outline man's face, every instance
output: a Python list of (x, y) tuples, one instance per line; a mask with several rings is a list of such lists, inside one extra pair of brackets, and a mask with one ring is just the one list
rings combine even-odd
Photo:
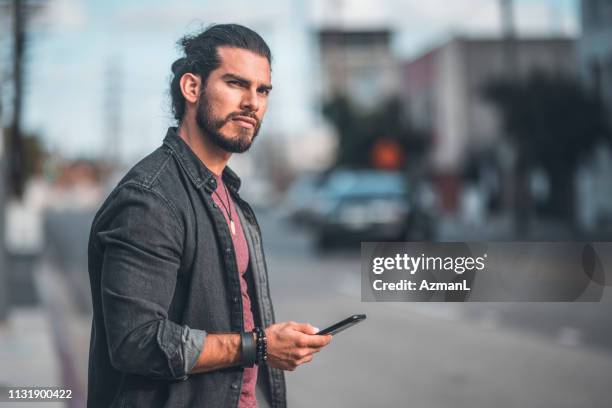
[(241, 153), (249, 149), (259, 130), (262, 120), (267, 108), (268, 95), (272, 87), (271, 83), (270, 66), (266, 58), (247, 50), (227, 47), (218, 47), (218, 53), (222, 64), (211, 73), (203, 87), (198, 103), (196, 117), (197, 124), (206, 136), (225, 151), (233, 153)]

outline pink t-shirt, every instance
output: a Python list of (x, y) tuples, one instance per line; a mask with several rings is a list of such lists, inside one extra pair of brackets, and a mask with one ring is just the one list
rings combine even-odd
[[(217, 183), (216, 193), (211, 194), (213, 199), (220, 209), (226, 219), (235, 250), (241, 290), (243, 309), (244, 331), (252, 331), (254, 328), (254, 319), (251, 307), (251, 302), (248, 294), (247, 285), (245, 274), (248, 268), (249, 260), (249, 255), (248, 246), (240, 220), (236, 210), (236, 205), (229, 194), (225, 189), (221, 177), (215, 175)], [(257, 364), (253, 368), (244, 368), (243, 381), (238, 408), (257, 408), (256, 394), (257, 370)], [(230, 219), (226, 210), (229, 206), (231, 213), (231, 217), (235, 226), (235, 235), (231, 235), (230, 223)]]

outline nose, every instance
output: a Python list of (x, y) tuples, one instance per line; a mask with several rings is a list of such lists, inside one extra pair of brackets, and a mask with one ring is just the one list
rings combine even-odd
[(241, 108), (244, 110), (248, 110), (254, 113), (260, 109), (260, 103), (258, 95), (256, 89), (249, 89), (245, 90), (241, 103)]

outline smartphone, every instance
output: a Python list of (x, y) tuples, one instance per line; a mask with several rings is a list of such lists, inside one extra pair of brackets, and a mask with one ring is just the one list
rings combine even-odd
[(330, 334), (334, 335), (362, 321), (366, 319), (366, 314), (357, 314), (347, 318), (324, 329), (318, 332), (317, 335), (321, 335)]

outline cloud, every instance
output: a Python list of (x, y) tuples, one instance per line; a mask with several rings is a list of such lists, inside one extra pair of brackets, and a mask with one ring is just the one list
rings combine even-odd
[(41, 27), (47, 30), (60, 32), (82, 31), (86, 26), (88, 21), (88, 15), (82, 3), (77, 0), (55, 0), (44, 3), (42, 10), (34, 15), (33, 22), (35, 27)]
[[(393, 24), (399, 27), (409, 28), (411, 22), (420, 27), (427, 27), (432, 31), (442, 31), (450, 29), (460, 30), (464, 32), (501, 32), (501, 12), (498, 0), (457, 0), (452, 2), (432, 1), (424, 2), (413, 0), (390, 0), (392, 7), (397, 7), (396, 18)], [(560, 2), (553, 3), (541, 1), (519, 1), (514, 4), (515, 26), (518, 32), (527, 34), (536, 33), (549, 33), (560, 30), (568, 34), (575, 34), (577, 25), (577, 16)], [(405, 21), (409, 24), (401, 24)]]
[(236, 22), (255, 25), (277, 20), (284, 17), (276, 7), (271, 7), (270, 1), (259, 6), (256, 13), (251, 7), (244, 7), (234, 1), (227, 1), (224, 7), (211, 7), (205, 3), (183, 4), (179, 7), (174, 3), (165, 3), (144, 7), (140, 5), (122, 7), (118, 12), (116, 18), (120, 25), (131, 30), (142, 31), (157, 30), (161, 27), (190, 27), (197, 28), (213, 23)]
[(455, 0), (451, 1), (431, 0), (427, 1), (413, 0), (312, 0), (313, 21), (316, 26), (327, 26), (340, 23), (349, 27), (386, 26), (390, 25), (409, 29), (413, 27), (432, 29), (439, 27), (452, 25), (458, 22), (475, 17), (475, 11), (479, 16), (486, 10), (485, 21), (495, 7), (496, 1), (488, 0)]
[(527, 35), (532, 34), (555, 34), (576, 35), (578, 31), (578, 25), (577, 14), (569, 14), (569, 10), (565, 8), (555, 7), (550, 3), (519, 3), (516, 12), (517, 27), (520, 33)]
[[(389, 21), (395, 28), (398, 35), (396, 47), (401, 56), (408, 57), (453, 35), (470, 35), (497, 36), (501, 35), (501, 13), (498, 0), (460, 0), (450, 1), (387, 0), (387, 5), (394, 10)], [(515, 1), (514, 10), (516, 31), (519, 36), (542, 35), (576, 35), (578, 31), (577, 13), (569, 7), (568, 2), (528, 1)]]
[(390, 13), (394, 7), (390, 7), (389, 1), (375, 0), (313, 0), (311, 3), (311, 17), (315, 26), (320, 27), (347, 27), (363, 29), (370, 28), (379, 28), (387, 25), (391, 17)]

